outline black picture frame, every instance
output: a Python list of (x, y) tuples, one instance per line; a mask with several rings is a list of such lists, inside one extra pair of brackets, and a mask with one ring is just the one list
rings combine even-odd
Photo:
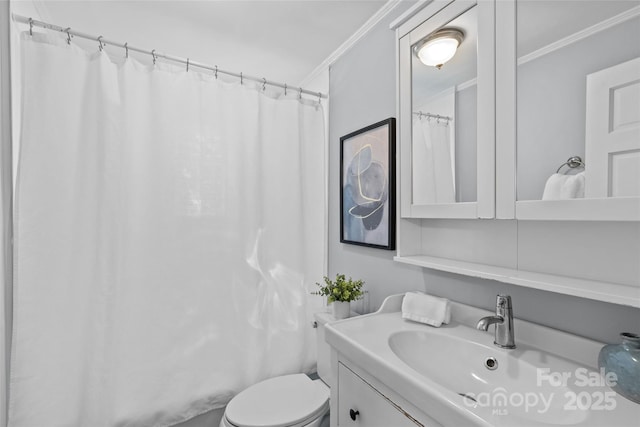
[(395, 118), (389, 118), (340, 137), (340, 242), (350, 244), (389, 250), (395, 250), (396, 236), (396, 183), (395, 170), (396, 122)]

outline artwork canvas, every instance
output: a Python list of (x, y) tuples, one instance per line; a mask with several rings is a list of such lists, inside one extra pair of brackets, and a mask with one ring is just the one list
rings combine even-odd
[(340, 242), (372, 247), (395, 250), (395, 118), (389, 118), (344, 136), (340, 139), (341, 157), (341, 233)]

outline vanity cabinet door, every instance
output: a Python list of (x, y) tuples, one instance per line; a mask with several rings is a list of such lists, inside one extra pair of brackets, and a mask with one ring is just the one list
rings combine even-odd
[(337, 412), (338, 426), (399, 427), (406, 427), (427, 426), (414, 418), (383, 394), (371, 386), (343, 364), (338, 363), (338, 399)]

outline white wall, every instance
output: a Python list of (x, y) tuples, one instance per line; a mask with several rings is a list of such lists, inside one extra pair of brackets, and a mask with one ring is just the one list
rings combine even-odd
[[(506, 293), (513, 296), (516, 317), (601, 341), (618, 342), (618, 333), (627, 330), (637, 330), (640, 323), (640, 309), (600, 302), (400, 264), (392, 260), (393, 252), (339, 243), (339, 139), (343, 135), (396, 114), (395, 33), (388, 28), (389, 23), (404, 10), (399, 7), (332, 65), (330, 75), (330, 96), (332, 101), (330, 115), (329, 192), (329, 274), (344, 273), (364, 280), (370, 293), (371, 308), (375, 309), (387, 295), (412, 290), (420, 290), (493, 311), (496, 293)], [(625, 283), (637, 283), (640, 278), (637, 261), (640, 256), (640, 224), (628, 223), (507, 221), (503, 220), (421, 220), (427, 253), (432, 255), (462, 259), (533, 270)]]

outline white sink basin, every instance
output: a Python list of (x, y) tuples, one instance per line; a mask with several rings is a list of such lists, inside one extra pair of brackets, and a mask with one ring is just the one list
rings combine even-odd
[(493, 313), (460, 304), (452, 304), (452, 322), (439, 328), (403, 320), (399, 311), (402, 300), (400, 296), (389, 298), (378, 312), (330, 324), (327, 328), (326, 340), (347, 361), (357, 361), (358, 367), (443, 426), (530, 426), (571, 425), (619, 427), (636, 426), (640, 417), (640, 406), (618, 395), (605, 384), (596, 367), (598, 351), (603, 344), (516, 319), (516, 349), (503, 349), (493, 345), (493, 327), (487, 332), (475, 330), (475, 323), (482, 317)]
[[(429, 329), (418, 331), (404, 331), (393, 333), (389, 338), (389, 346), (398, 358), (420, 374), (447, 389), (463, 397), (463, 404), (471, 408), (485, 407), (498, 414), (543, 424), (558, 425), (575, 425), (587, 420), (587, 412), (566, 410), (568, 400), (563, 397), (583, 391), (571, 381), (557, 384), (548, 376), (543, 376), (544, 369), (553, 372), (573, 372), (581, 368), (588, 376), (588, 369), (551, 354), (522, 345), (512, 350), (506, 350), (470, 340), (480, 337), (470, 328), (458, 325), (451, 329)], [(606, 391), (600, 387), (598, 394)], [(486, 337), (480, 336), (486, 342)]]

